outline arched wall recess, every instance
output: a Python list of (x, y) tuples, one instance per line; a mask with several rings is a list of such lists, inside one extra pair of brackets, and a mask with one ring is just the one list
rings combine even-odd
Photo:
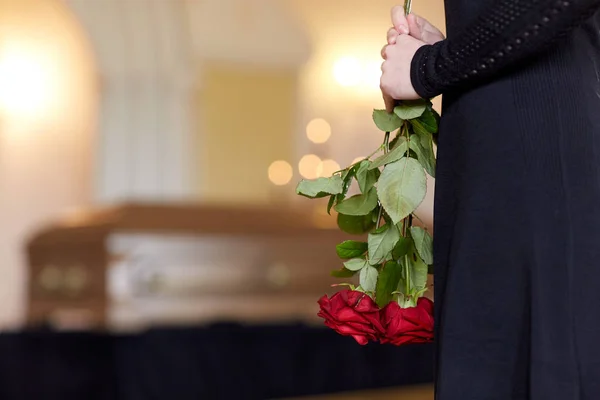
[(0, 221), (0, 305), (0, 329), (18, 326), (22, 316), (27, 276), (24, 244), (31, 232), (61, 211), (90, 203), (91, 162), (97, 110), (96, 84), (93, 52), (82, 28), (68, 7), (61, 0), (0, 0)]

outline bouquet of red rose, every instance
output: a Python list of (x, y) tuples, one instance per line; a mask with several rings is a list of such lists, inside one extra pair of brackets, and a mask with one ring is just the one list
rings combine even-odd
[[(319, 316), (325, 319), (325, 324), (343, 335), (353, 336), (359, 344), (376, 341), (398, 345), (431, 341), (433, 337), (433, 303), (423, 296), (427, 290), (427, 278), (433, 262), (432, 249), (433, 240), (427, 230), (415, 224), (415, 211), (425, 198), (427, 187), (427, 173), (434, 178), (436, 161), (433, 147), (438, 129), (439, 117), (429, 100), (403, 101), (390, 114), (383, 110), (375, 110), (372, 115), (376, 126), (385, 133), (383, 144), (369, 157), (327, 177), (300, 181), (296, 193), (312, 199), (329, 197), (327, 211), (336, 210), (339, 229), (347, 233), (367, 235), (367, 241), (348, 240), (336, 246), (337, 254), (343, 261), (343, 268), (332, 272), (335, 277), (348, 278), (358, 275), (358, 287), (351, 283), (341, 283), (349, 288), (330, 297), (324, 296), (319, 300), (320, 308)], [(348, 197), (349, 188), (355, 180), (360, 193)]]
[[(376, 341), (398, 345), (433, 341), (433, 303), (423, 295), (427, 292), (427, 278), (433, 263), (432, 247), (433, 241), (427, 230), (415, 224), (415, 212), (425, 198), (427, 187), (427, 173), (434, 178), (436, 160), (433, 148), (440, 118), (429, 100), (401, 101), (390, 114), (384, 110), (374, 110), (373, 119), (377, 127), (385, 133), (383, 144), (367, 158), (335, 173), (331, 177), (300, 181), (297, 187), (297, 194), (313, 199), (329, 197), (327, 212), (335, 208), (339, 228), (346, 233), (367, 235), (367, 241), (348, 240), (336, 246), (337, 254), (344, 261), (342, 270), (333, 271), (333, 277), (348, 278), (358, 275), (358, 287), (351, 283), (342, 283), (350, 289), (340, 291), (331, 297), (323, 296), (319, 301), (320, 309), (319, 316), (325, 319), (325, 324), (343, 335), (352, 336), (360, 344)], [(348, 197), (348, 191), (355, 180), (361, 193)], [(410, 13), (410, 0), (405, 0), (405, 12)]]

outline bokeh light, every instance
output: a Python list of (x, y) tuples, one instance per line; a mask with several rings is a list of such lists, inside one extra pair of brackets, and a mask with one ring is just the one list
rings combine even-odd
[(370, 89), (380, 89), (381, 67), (381, 62), (375, 61), (371, 61), (366, 64), (363, 73), (363, 84)]
[(291, 165), (287, 161), (279, 160), (275, 161), (269, 166), (268, 171), (269, 180), (275, 185), (282, 186), (288, 184), (291, 180), (293, 176), (293, 170)]
[(309, 122), (306, 128), (306, 134), (309, 140), (315, 143), (320, 144), (324, 143), (328, 141), (331, 135), (331, 127), (329, 123), (325, 120), (321, 118), (317, 118)]
[(321, 162), (318, 167), (318, 176), (321, 177), (329, 177), (333, 175), (333, 173), (334, 173), (340, 170), (340, 166), (335, 160), (327, 159)]
[(333, 74), (337, 82), (341, 85), (345, 87), (349, 87), (358, 85), (361, 81), (362, 75), (362, 69), (360, 61), (354, 57), (345, 57), (338, 60), (334, 65), (333, 70)]
[(18, 47), (18, 44), (6, 45), (0, 55), (0, 107), (2, 111), (18, 116), (37, 117), (47, 107), (52, 104), (52, 98), (57, 96), (61, 93), (56, 87), (55, 82), (59, 81), (56, 69), (50, 57), (41, 50), (41, 52), (25, 43)]
[(300, 159), (299, 166), (299, 171), (302, 176), (306, 179), (316, 179), (319, 175), (319, 171), (322, 160), (317, 156), (313, 154), (307, 154)]

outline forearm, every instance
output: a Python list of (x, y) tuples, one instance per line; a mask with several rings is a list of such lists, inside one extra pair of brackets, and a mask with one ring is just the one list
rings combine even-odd
[(498, 0), (468, 28), (456, 37), (420, 48), (412, 59), (411, 72), (412, 84), (419, 95), (425, 98), (430, 98), (449, 90), (467, 87), (481, 81), (492, 78), (504, 69), (535, 54), (589, 18), (600, 6), (600, 0)]

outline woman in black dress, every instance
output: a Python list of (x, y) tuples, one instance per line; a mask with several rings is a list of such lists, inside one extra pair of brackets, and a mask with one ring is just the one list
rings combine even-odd
[(388, 35), (381, 80), (384, 97), (400, 100), (444, 95), (438, 150), (435, 210), (435, 287), (437, 360), (436, 365), (436, 399), (447, 400), (600, 400), (600, 12), (600, 0), (446, 0), (447, 40), (428, 23), (413, 16), (404, 19), (400, 7), (394, 10), (395, 33)]

